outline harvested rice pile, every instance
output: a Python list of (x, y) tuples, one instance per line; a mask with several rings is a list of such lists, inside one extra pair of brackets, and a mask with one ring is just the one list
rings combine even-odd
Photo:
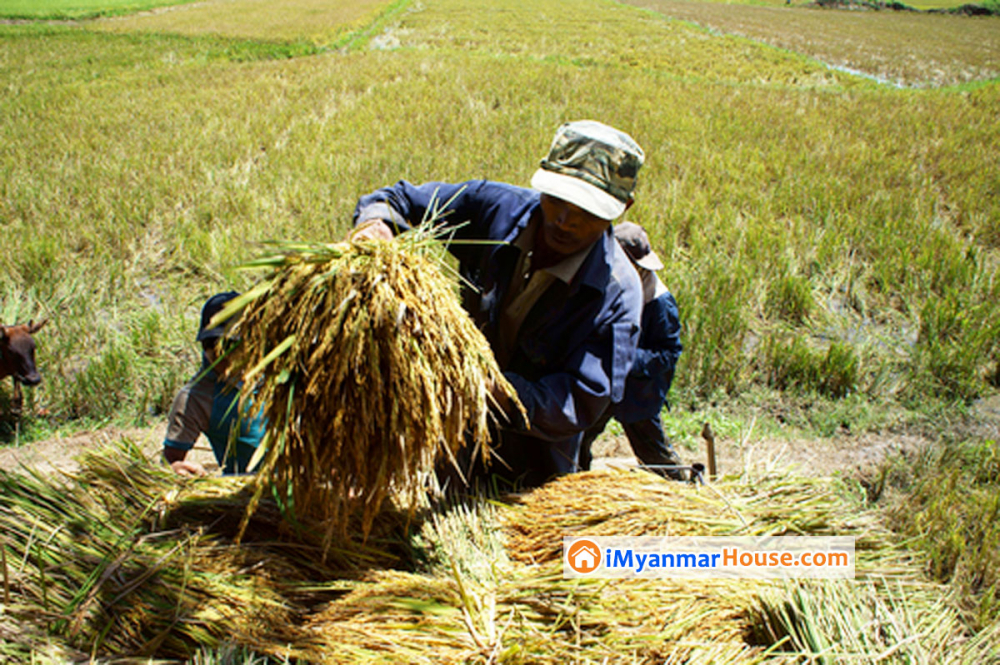
[[(416, 515), (408, 528), (376, 522), (370, 540), (396, 541), (396, 556), (380, 556), (369, 548), (345, 552), (337, 566), (321, 563), (319, 544), (295, 540), (310, 530), (291, 531), (273, 499), (263, 499), (241, 545), (232, 544), (236, 524), (251, 497), (246, 479), (200, 479), (183, 481), (128, 446), (86, 456), (77, 475), (61, 479), (0, 472), (0, 533), (2, 537), (4, 601), (0, 608), (0, 660), (25, 661), (139, 657), (192, 659), (196, 662), (251, 662), (252, 653), (308, 662), (411, 663), (765, 663), (786, 662), (975, 663), (1000, 662), (1000, 625), (970, 635), (952, 598), (941, 587), (921, 581), (920, 567), (901, 558), (870, 513), (845, 498), (836, 483), (775, 476), (722, 480), (713, 488), (695, 488), (623, 471), (570, 476), (518, 498), (518, 503), (472, 502)], [(588, 526), (603, 533), (613, 523), (634, 533), (649, 533), (638, 516), (660, 519), (676, 510), (673, 526), (708, 535), (778, 528), (856, 536), (870, 548), (859, 580), (790, 583), (748, 580), (563, 580), (558, 556), (549, 556), (547, 539)], [(526, 535), (542, 547), (545, 564), (525, 564)], [(235, 649), (252, 652), (242, 661), (221, 657)], [(606, 500), (620, 503), (620, 513), (601, 504)], [(539, 531), (534, 533), (526, 513), (534, 514)]]
[[(766, 475), (758, 478), (728, 477), (706, 486), (688, 486), (659, 479), (644, 471), (614, 473), (592, 472), (569, 475), (513, 500), (515, 507), (505, 522), (510, 533), (510, 551), (513, 558), (528, 563), (546, 563), (561, 559), (563, 536), (585, 535), (594, 536), (746, 536), (769, 535), (857, 536), (858, 567), (864, 566), (868, 551), (877, 550), (880, 570), (887, 571), (894, 547), (891, 534), (872, 512), (859, 510), (859, 498), (851, 496), (848, 487), (829, 479)], [(911, 567), (906, 554), (899, 548), (897, 567), (906, 570)]]
[[(200, 644), (212, 645), (234, 640), (253, 647), (289, 639), (292, 634), (279, 628), (290, 626), (291, 609), (278, 589), (293, 566), (272, 564), (272, 557), (252, 549), (227, 546), (205, 536), (201, 528), (178, 527), (162, 532), (153, 525), (169, 508), (170, 498), (178, 495), (178, 481), (168, 469), (151, 465), (128, 450), (116, 450), (86, 458), (81, 476), (62, 479), (0, 472), (0, 541), (2, 548), (3, 604), (0, 608), (0, 660), (28, 661), (23, 657), (55, 641), (63, 655), (56, 660), (67, 660), (73, 655), (154, 655), (179, 658), (189, 656)], [(246, 570), (258, 566), (252, 581)]]
[(748, 585), (713, 581), (696, 586), (665, 582), (613, 586), (565, 580), (554, 570), (518, 571), (486, 584), (398, 572), (374, 572), (356, 585), (352, 592), (309, 619), (305, 652), (314, 660), (326, 662), (407, 663), (451, 663), (488, 662), (544, 664), (622, 662), (698, 662), (731, 663), (752, 662), (761, 651), (742, 640), (752, 599)]
[[(713, 490), (666, 482), (644, 473), (596, 472), (565, 477), (517, 498), (517, 504), (458, 506), (424, 524), (427, 541), (435, 543), (439, 556), (423, 574), (375, 570), (357, 583), (349, 594), (313, 614), (306, 625), (306, 653), (323, 662), (411, 663), (649, 663), (950, 662), (993, 662), (1000, 654), (1000, 626), (971, 637), (956, 606), (938, 586), (921, 580), (919, 564), (902, 556), (871, 514), (844, 496), (836, 482), (771, 476), (753, 479), (725, 479)], [(860, 579), (839, 581), (691, 580), (563, 580), (558, 553), (564, 532), (609, 533), (620, 527), (633, 534), (671, 533), (710, 535), (793, 532), (808, 535), (854, 535), (868, 558), (858, 566)], [(670, 525), (655, 520), (676, 512)]]
[(371, 240), (324, 245), (279, 246), (275, 255), (254, 264), (274, 270), (264, 283), (230, 304), (221, 317), (244, 308), (233, 332), (241, 339), (233, 360), (246, 379), (244, 393), (260, 405), (268, 420), (265, 458), (259, 474), (258, 495), (268, 483), (288, 489), (295, 516), (318, 519), (325, 525), (327, 547), (335, 535), (346, 536), (350, 514), (360, 511), (364, 536), (385, 500), (391, 496), (410, 509), (418, 503), (434, 465), (442, 460), (454, 463), (461, 447), (474, 446), (472, 457), (489, 458), (491, 386), (498, 386), (516, 402), (513, 389), (499, 370), (487, 342), (460, 305), (454, 280), (444, 274), (440, 245), (421, 228), (389, 242)]

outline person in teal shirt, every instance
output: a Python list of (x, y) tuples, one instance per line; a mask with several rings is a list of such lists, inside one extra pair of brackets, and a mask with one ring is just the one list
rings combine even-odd
[(239, 383), (226, 376), (227, 362), (222, 349), (222, 341), (225, 331), (223, 326), (210, 327), (209, 323), (213, 316), (223, 309), (224, 305), (239, 294), (234, 291), (213, 295), (203, 306), (197, 340), (203, 347), (202, 365), (200, 371), (183, 387), (175, 398), (170, 411), (163, 450), (165, 459), (176, 473), (183, 476), (205, 475), (206, 471), (202, 465), (185, 459), (201, 434), (207, 438), (224, 475), (249, 473), (249, 464), (264, 435), (265, 424), (260, 414), (248, 413), (239, 406)]

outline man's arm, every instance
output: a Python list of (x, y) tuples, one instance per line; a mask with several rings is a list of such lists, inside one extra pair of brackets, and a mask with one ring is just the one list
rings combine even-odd
[(388, 238), (388, 233), (394, 235), (406, 231), (427, 219), (434, 218), (437, 226), (452, 228), (456, 240), (482, 240), (491, 238), (492, 226), (499, 220), (519, 219), (539, 204), (537, 194), (530, 190), (492, 181), (475, 180), (457, 184), (434, 182), (416, 185), (403, 181), (360, 197), (353, 214), (353, 224), (363, 236)]
[(202, 395), (196, 394), (192, 385), (188, 384), (181, 389), (175, 398), (168, 417), (167, 430), (163, 445), (164, 460), (169, 464), (174, 472), (182, 476), (201, 476), (206, 474), (204, 467), (200, 464), (186, 460), (187, 453), (193, 447), (200, 433), (207, 430), (211, 406), (203, 403)]
[[(453, 218), (457, 213), (467, 220), (470, 215), (471, 198), (461, 196), (470, 188), (470, 183), (459, 185), (436, 182), (414, 185), (406, 181), (399, 181), (394, 185), (377, 190), (360, 198), (356, 206), (353, 217), (354, 226), (363, 234), (376, 233), (376, 237), (387, 238), (386, 231), (392, 235), (408, 230), (438, 212), (444, 212), (446, 203), (450, 212), (444, 218)], [(370, 231), (363, 231), (368, 226)]]

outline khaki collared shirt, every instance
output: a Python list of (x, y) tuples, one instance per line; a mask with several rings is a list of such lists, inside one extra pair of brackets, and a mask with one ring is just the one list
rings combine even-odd
[(591, 250), (591, 245), (564, 258), (558, 263), (547, 268), (534, 270), (532, 266), (536, 236), (541, 222), (540, 218), (534, 218), (512, 244), (520, 250), (520, 256), (503, 302), (499, 321), (497, 359), (501, 368), (506, 367), (513, 353), (520, 328), (531, 309), (555, 280), (570, 284)]

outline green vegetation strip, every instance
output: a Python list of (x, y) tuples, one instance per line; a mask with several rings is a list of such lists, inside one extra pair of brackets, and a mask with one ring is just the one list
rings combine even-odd
[(97, 22), (90, 28), (118, 33), (164, 33), (198, 36), (209, 35), (234, 39), (309, 43), (323, 47), (336, 46), (356, 38), (357, 33), (364, 33), (406, 4), (405, 0), (360, 0), (353, 2), (325, 2), (321, 0), (285, 0), (279, 9), (265, 0), (210, 0), (196, 4), (180, 7), (175, 10), (123, 17), (114, 20)]
[(195, 0), (0, 0), (0, 17), (8, 19), (39, 20), (78, 20), (129, 14), (161, 8), (179, 6)]

